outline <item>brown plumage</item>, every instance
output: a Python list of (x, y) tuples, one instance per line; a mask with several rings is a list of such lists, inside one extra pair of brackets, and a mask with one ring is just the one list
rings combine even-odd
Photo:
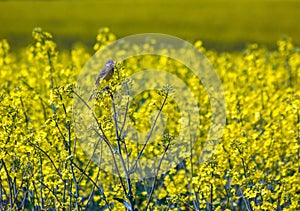
[[(103, 69), (98, 76), (96, 80), (95, 85), (96, 88), (99, 87), (100, 83), (100, 80), (103, 79), (107, 81), (111, 79), (114, 73), (114, 68), (115, 64), (113, 60), (108, 60), (105, 65)], [(91, 101), (94, 95), (94, 90), (93, 92), (90, 96), (88, 100)]]

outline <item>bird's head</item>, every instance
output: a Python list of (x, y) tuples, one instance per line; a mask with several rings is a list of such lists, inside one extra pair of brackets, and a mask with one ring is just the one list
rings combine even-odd
[(115, 64), (116, 63), (112, 60), (108, 60), (105, 65), (105, 66), (110, 68), (114, 68)]

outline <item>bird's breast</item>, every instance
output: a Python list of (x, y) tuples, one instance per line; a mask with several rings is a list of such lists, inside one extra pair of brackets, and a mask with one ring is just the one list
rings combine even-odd
[(105, 80), (110, 80), (112, 78), (114, 71), (114, 69), (110, 69), (112, 70), (107, 71), (107, 73), (104, 77)]

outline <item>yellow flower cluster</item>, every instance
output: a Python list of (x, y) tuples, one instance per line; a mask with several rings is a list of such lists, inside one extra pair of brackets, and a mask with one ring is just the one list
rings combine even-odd
[[(159, 166), (151, 158), (161, 156), (161, 169), (166, 171), (151, 178), (140, 181), (122, 178), (103, 170), (100, 163), (95, 163), (82, 149), (74, 129), (72, 106), (77, 77), (84, 65), (91, 56), (86, 47), (76, 46), (70, 51), (58, 52), (51, 35), (39, 28), (33, 30), (33, 44), (16, 52), (11, 52), (7, 40), (0, 40), (0, 210), (38, 209), (115, 210), (131, 209), (132, 205), (139, 210), (147, 209), (152, 210), (300, 210), (300, 50), (294, 46), (290, 38), (284, 38), (278, 41), (276, 50), (271, 51), (256, 44), (249, 45), (244, 51), (237, 53), (220, 53), (205, 50), (201, 41), (195, 42), (195, 47), (210, 60), (221, 80), (226, 98), (226, 125), (223, 136), (212, 157), (204, 163), (199, 160), (201, 150), (209, 129), (211, 114), (209, 99), (202, 84), (187, 67), (169, 58), (151, 55), (132, 57), (121, 63), (111, 81), (106, 82), (113, 92), (118, 90), (121, 83), (120, 78), (156, 65), (158, 69), (165, 69), (183, 78), (199, 103), (199, 136), (189, 154), (181, 153), (181, 145), (175, 148), (172, 142), (184, 125), (176, 100), (176, 92), (171, 94), (169, 88), (159, 91), (150, 90), (137, 95), (127, 110), (129, 119), (135, 129), (142, 132), (149, 131), (154, 118), (152, 114), (159, 110), (168, 118), (163, 139), (158, 138), (150, 142), (140, 154), (142, 146), (137, 146), (130, 136), (122, 141), (124, 147), (114, 152), (116, 156), (122, 153), (133, 159), (138, 159), (141, 165)], [(117, 149), (115, 121), (111, 111), (112, 100), (108, 92), (104, 91), (97, 95), (95, 105), (95, 115), (113, 149)], [(115, 36), (107, 27), (100, 30), (93, 50), (99, 50), (116, 40)], [(171, 169), (167, 169), (169, 161), (163, 156), (164, 152), (179, 155), (178, 164)], [(96, 143), (88, 143), (86, 147), (95, 148), (95, 155), (101, 155), (100, 151), (94, 147)], [(120, 108), (126, 108), (126, 101), (119, 103)], [(189, 143), (191, 137), (185, 137), (182, 143)]]

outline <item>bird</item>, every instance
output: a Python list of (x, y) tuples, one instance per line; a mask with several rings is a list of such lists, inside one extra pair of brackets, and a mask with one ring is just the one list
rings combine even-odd
[[(112, 77), (114, 73), (115, 63), (113, 60), (108, 60), (105, 65), (104, 67), (98, 76), (95, 83), (95, 88), (98, 88), (100, 84), (100, 80), (103, 79), (107, 81), (109, 81)], [(91, 101), (94, 95), (94, 91), (90, 96), (88, 100)]]

